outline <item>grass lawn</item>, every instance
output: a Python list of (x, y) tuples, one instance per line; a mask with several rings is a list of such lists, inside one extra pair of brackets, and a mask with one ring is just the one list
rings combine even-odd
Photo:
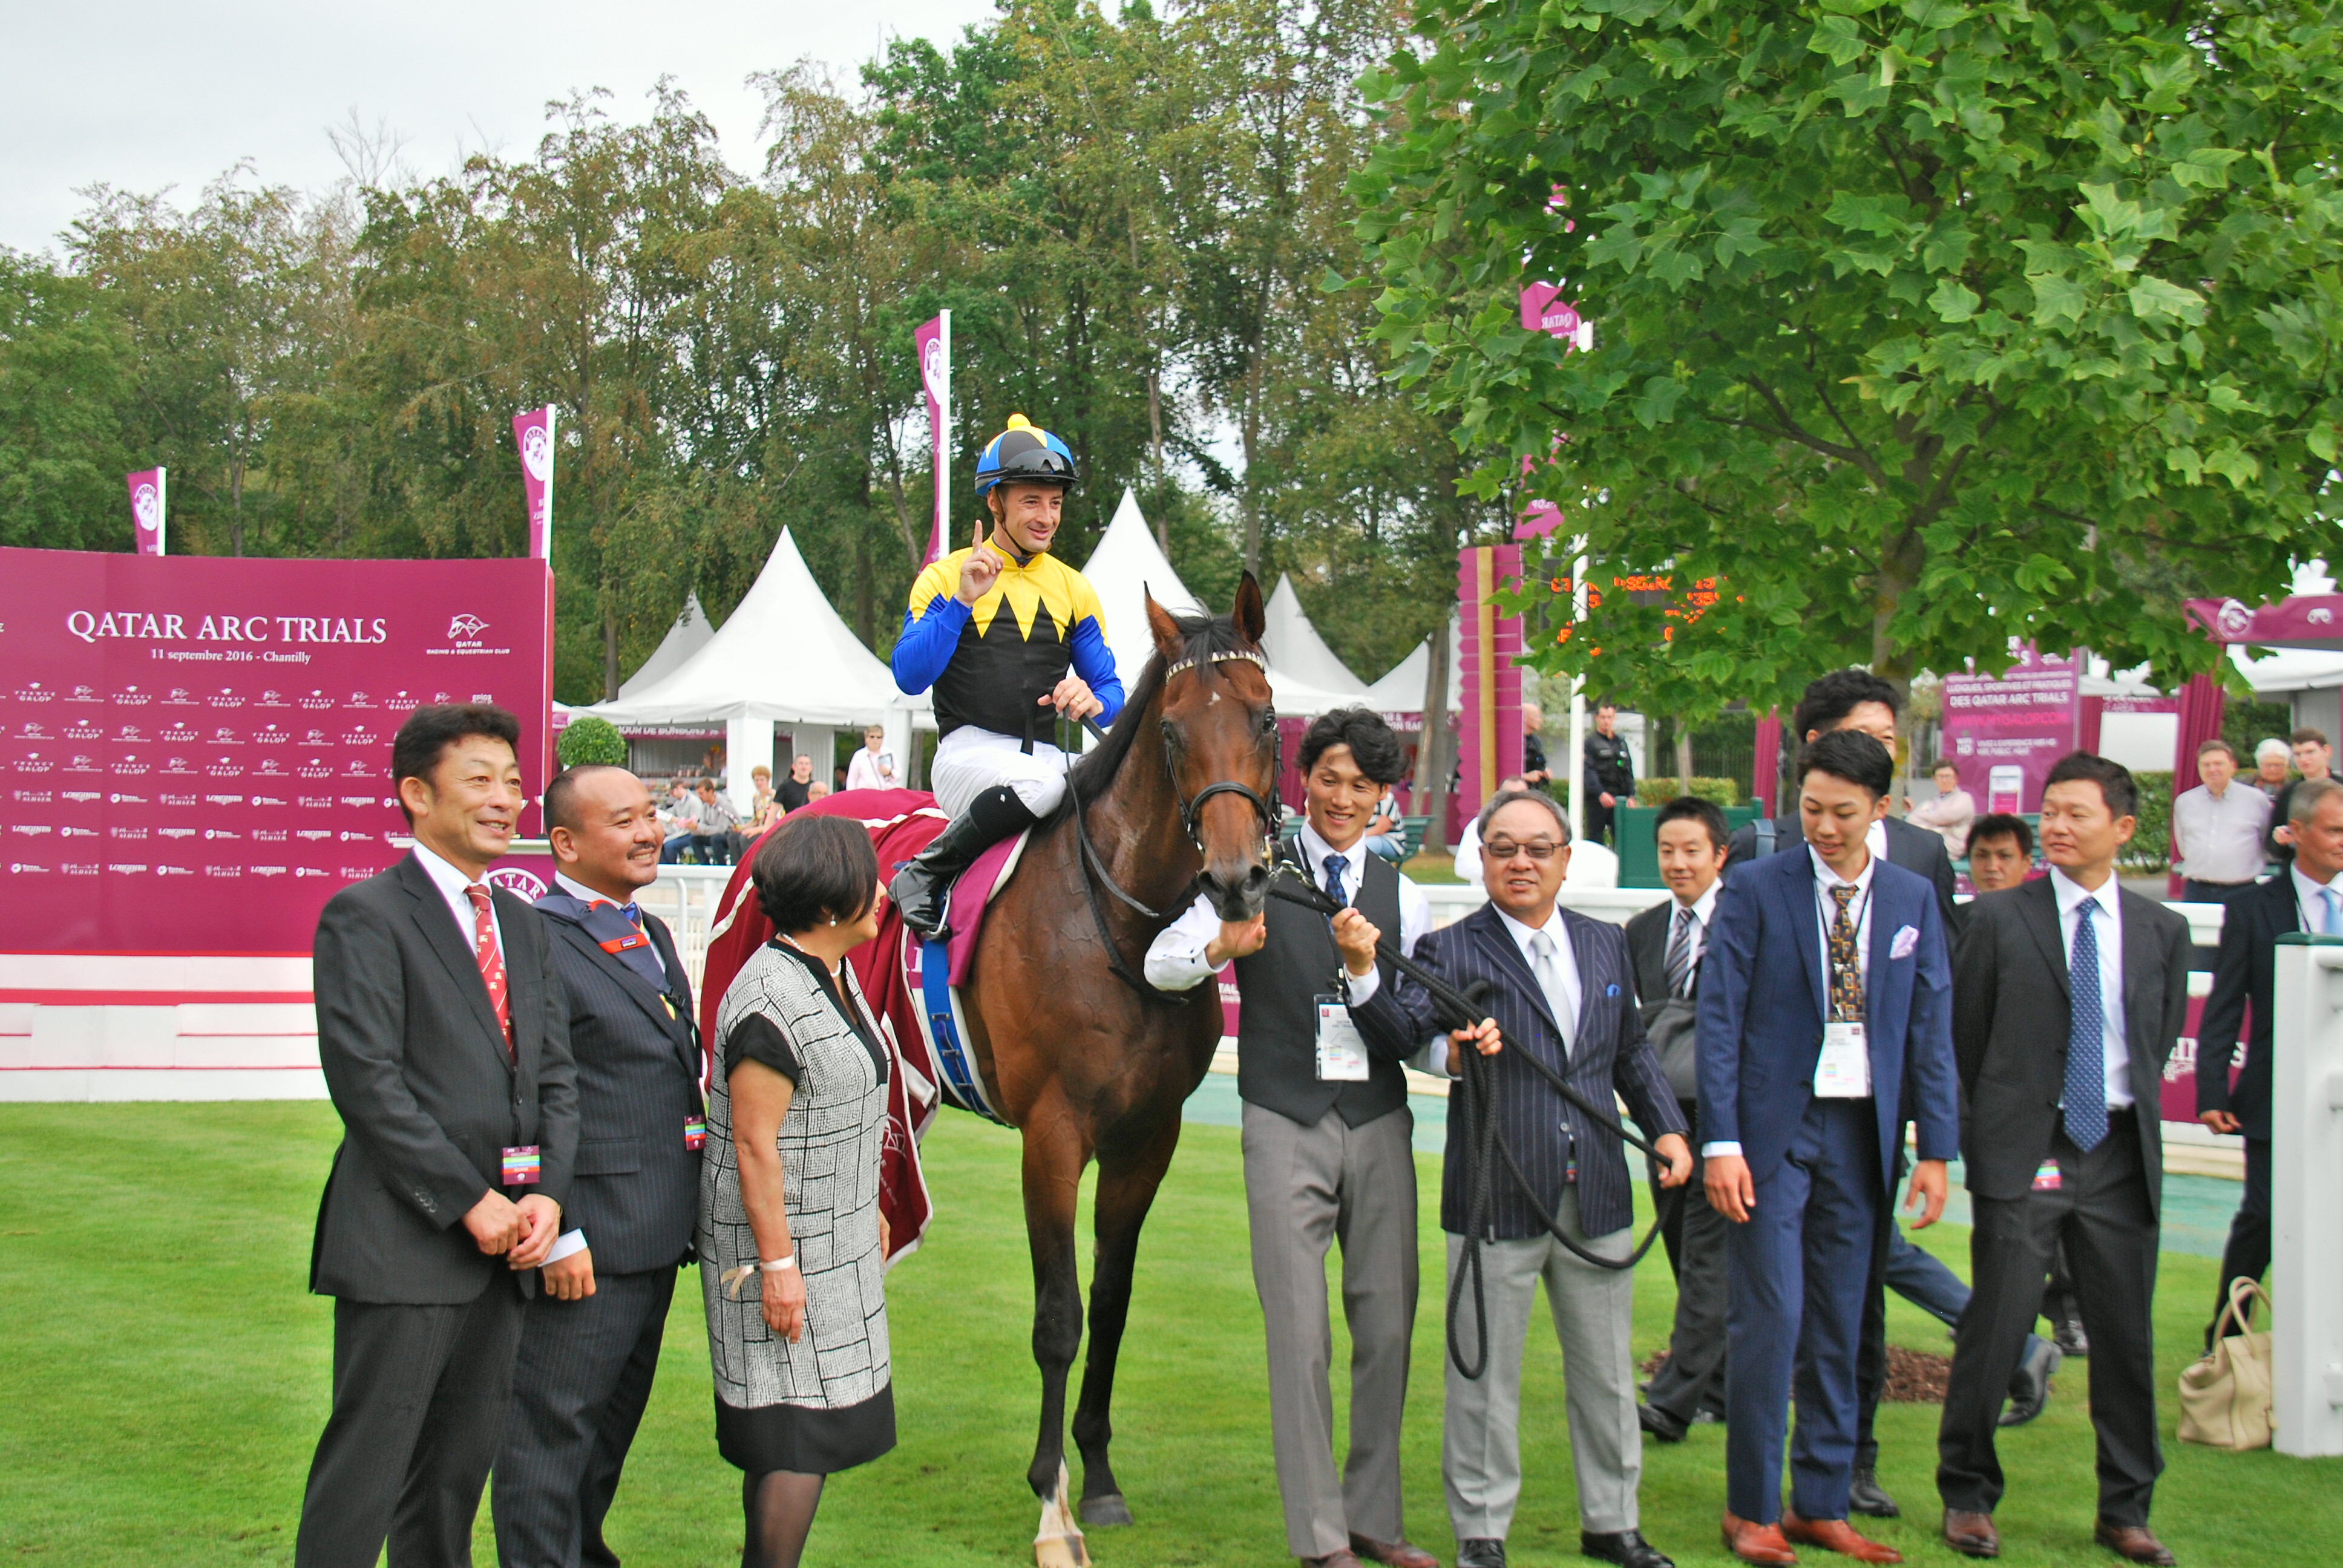
[[(289, 1562), (303, 1478), (327, 1399), (331, 1307), (303, 1291), (314, 1205), (338, 1127), (323, 1102), (217, 1105), (0, 1105), (0, 1552), (9, 1563), (163, 1565)], [(939, 1215), (928, 1245), (890, 1277), (901, 1447), (832, 1484), (808, 1557), (820, 1563), (1028, 1563), (1036, 1509), (1021, 1481), (1034, 1432), (1037, 1378), (1029, 1355), (1031, 1284), (1017, 1195), (1014, 1135), (952, 1115), (926, 1145)], [(1285, 1560), (1272, 1468), (1259, 1310), (1250, 1284), (1236, 1131), (1192, 1124), (1150, 1224), (1119, 1390), (1116, 1459), (1138, 1525), (1090, 1537), (1101, 1568), (1192, 1563), (1274, 1565)], [(2154, 1523), (2185, 1565), (2332, 1563), (2343, 1532), (2343, 1462), (2217, 1453), (2173, 1442), (2171, 1385), (2198, 1333), (2215, 1264), (2167, 1253), (2157, 1312), (2167, 1463)], [(659, 1387), (612, 1517), (612, 1543), (632, 1567), (738, 1563), (738, 1475), (716, 1455), (696, 1277), (679, 1292)], [(2051, 1412), (2003, 1443), (2015, 1489), (1999, 1513), (2011, 1563), (2112, 1563), (2091, 1542), (2091, 1448), (2079, 1367), (2063, 1376)], [(1580, 1562), (1558, 1362), (1550, 1334), (1533, 1333), (1524, 1392), (1525, 1492), (1510, 1545), (1528, 1568)], [(1405, 1444), (1410, 1535), (1446, 1559), (1453, 1553), (1439, 1483), (1442, 1256), (1435, 1218), (1437, 1157), (1423, 1156), (1423, 1291)], [(1724, 1491), (1722, 1428), (1702, 1427), (1684, 1445), (1646, 1449), (1644, 1531), (1682, 1563), (1727, 1562), (1715, 1535)], [(1916, 1562), (1963, 1562), (1934, 1541), (1934, 1406), (1883, 1411), (1884, 1478), (1912, 1515), (1878, 1530)], [(1640, 1271), (1638, 1353), (1663, 1343), (1673, 1292), (1657, 1251)], [(1941, 1328), (1896, 1302), (1894, 1336), (1916, 1349), (1945, 1350)], [(1965, 1271), (1966, 1231), (1924, 1236)], [(476, 1552), (494, 1561), (484, 1508)]]

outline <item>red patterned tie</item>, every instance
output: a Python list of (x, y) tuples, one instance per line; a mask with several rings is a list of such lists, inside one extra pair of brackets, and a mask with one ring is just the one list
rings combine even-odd
[(479, 883), (468, 886), (465, 891), (475, 910), (476, 960), (510, 1054), (513, 1049), (506, 970), (497, 942), (488, 889)]

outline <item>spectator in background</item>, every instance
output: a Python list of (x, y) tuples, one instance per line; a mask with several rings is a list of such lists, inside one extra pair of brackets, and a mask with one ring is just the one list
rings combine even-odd
[[(2331, 754), (2328, 739), (2321, 731), (2306, 726), (2291, 732), (2291, 753), (2293, 764), (2302, 781), (2327, 779), (2331, 777)], [(2291, 782), (2279, 791), (2273, 802), (2271, 835), (2265, 847), (2268, 859), (2282, 865), (2290, 862), (2294, 857), (2289, 801), (2298, 784)]]
[(1905, 803), (1907, 821), (1937, 833), (1945, 841), (1949, 856), (1962, 854), (1977, 812), (1974, 797), (1960, 786), (1957, 766), (1950, 759), (1939, 759), (1932, 772), (1938, 794), (1916, 807), (1907, 795)]
[(1387, 789), (1377, 803), (1365, 832), (1367, 847), (1371, 852), (1396, 865), (1403, 862), (1407, 854), (1406, 832), (1392, 792)]
[(1532, 786), (1542, 788), (1550, 782), (1551, 775), (1540, 732), (1544, 722), (1542, 709), (1535, 702), (1524, 702), (1522, 707), (1523, 729), (1523, 775)]
[(1589, 841), (1607, 844), (1612, 839), (1615, 807), (1634, 796), (1634, 779), (1632, 758), (1625, 739), (1616, 734), (1616, 705), (1606, 701), (1596, 708), (1594, 731), (1586, 737), (1580, 775), (1588, 795), (1584, 819)]
[(2255, 788), (2236, 786), (2239, 759), (2228, 742), (2217, 737), (2207, 739), (2197, 748), (2197, 767), (2203, 783), (2177, 795), (2172, 808), (2173, 834), (2179, 851), (2187, 901), (2222, 903), (2240, 889), (2252, 885), (2264, 865), (2264, 839), (2272, 813), (2272, 801)]
[(770, 770), (761, 766), (753, 769), (751, 775), (754, 789), (752, 812), (742, 827), (743, 835), (753, 839), (780, 819), (784, 812), (777, 794), (772, 787)]
[(872, 723), (864, 731), (864, 747), (852, 756), (846, 769), (844, 785), (846, 789), (891, 789), (900, 788), (901, 779), (894, 757), (884, 750), (885, 736), (883, 726)]
[(686, 849), (691, 846), (698, 823), (699, 804), (689, 787), (681, 777), (670, 781), (668, 804), (657, 813), (664, 837), (659, 860), (663, 864), (680, 864)]
[(789, 776), (777, 786), (776, 797), (785, 813), (801, 809), (809, 798), (809, 787), (813, 781), (811, 757), (801, 753), (793, 757)]
[[(2212, 982), (2199, 1025), (2196, 1074), (2198, 1120), (2215, 1133), (2241, 1134), (2245, 1141), (2245, 1184), (2222, 1260), (2220, 1302), (2233, 1278), (2259, 1278), (2269, 1264), (2271, 1119), (2275, 942), (2280, 935), (2298, 931), (2343, 935), (2343, 787), (2331, 779), (2306, 779), (2290, 790), (2288, 825), (2296, 854), (2287, 872), (2237, 894), (2226, 908)], [(2233, 1090), (2229, 1071), (2242, 1040), (2244, 1065)]]
[(814, 780), (806, 787), (808, 802), (827, 799), (832, 792), (830, 786), (819, 780)]
[[(1470, 886), (1483, 886), (1483, 860), (1476, 817), (1465, 823), (1454, 852), (1453, 869), (1460, 880)], [(1507, 776), (1499, 781), (1495, 794), (1525, 789), (1531, 787), (1520, 774)]]
[[(2275, 801), (2281, 797), (2288, 780), (2289, 752), (2288, 743), (2273, 736), (2261, 740), (2255, 749), (2256, 773), (2252, 781), (2258, 789)], [(2274, 819), (2282, 823), (2282, 816)]]
[(740, 847), (737, 814), (718, 790), (715, 780), (703, 779), (698, 786), (692, 843), (702, 864), (731, 864), (737, 861)]
[(752, 795), (751, 819), (761, 820), (775, 799), (770, 768), (759, 765), (751, 769)]
[(2004, 890), (2024, 882), (2030, 872), (2034, 848), (2033, 832), (2022, 817), (2007, 813), (1996, 813), (1976, 819), (1966, 841), (1970, 882), (1977, 894)]

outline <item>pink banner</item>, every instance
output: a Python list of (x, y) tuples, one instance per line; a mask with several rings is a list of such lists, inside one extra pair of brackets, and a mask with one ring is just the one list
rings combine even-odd
[(931, 435), (931, 460), (934, 481), (934, 504), (930, 538), (923, 562), (931, 563), (950, 552), (950, 312), (945, 311), (915, 329), (915, 345)]
[[(524, 786), (533, 800), (547, 781), (552, 576), (539, 560), (355, 561), (181, 557), (138, 563), (121, 554), (0, 548), (0, 615), (12, 657), (0, 683), (0, 765), (9, 794), (0, 870), (17, 920), (6, 946), (25, 952), (308, 953), (318, 911), (334, 891), (395, 861), (407, 829), (387, 776), (391, 734), (418, 704), (493, 700), (519, 718)], [(523, 812), (523, 833), (538, 829), (535, 806)]]
[(528, 518), (528, 557), (549, 562), (554, 485), (556, 413), (551, 405), (514, 416), (513, 429), (521, 462)]
[(2250, 608), (2236, 599), (2187, 601), (2186, 608), (2217, 641), (2227, 644), (2258, 644), (2318, 648), (2343, 647), (2343, 594), (2294, 595), (2274, 603)]
[[(2040, 810), (2043, 782), (2052, 763), (2076, 748), (2080, 713), (2077, 667), (2068, 658), (2040, 654), (2028, 646), (2000, 678), (1965, 675), (1946, 678), (1943, 689), (1943, 725), (1946, 750), (1957, 768), (1963, 788), (1975, 798), (1981, 812), (2033, 812)], [(1920, 759), (1922, 768), (1936, 759)]]
[(1565, 341), (1572, 349), (1584, 350), (1592, 349), (1592, 328), (1574, 306), (1561, 299), (1562, 286), (1535, 282), (1523, 287), (1520, 295), (1521, 324), (1525, 330), (1541, 331)]
[(166, 496), (166, 470), (160, 467), (126, 475), (126, 483), (138, 554), (161, 557), (165, 552)]

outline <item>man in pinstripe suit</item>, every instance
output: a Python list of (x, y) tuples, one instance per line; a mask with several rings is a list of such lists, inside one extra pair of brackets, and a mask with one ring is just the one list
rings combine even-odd
[[(1501, 1034), (1505, 1049), (1492, 1057), (1495, 1114), (1537, 1201), (1576, 1245), (1604, 1258), (1624, 1258), (1634, 1251), (1632, 1181), (1618, 1137), (1600, 1130), (1520, 1057), (1534, 1053), (1596, 1105), (1620, 1095), (1670, 1162), (1664, 1183), (1680, 1187), (1693, 1168), (1684, 1121), (1642, 1024), (1624, 931), (1556, 906), (1569, 856), (1569, 827), (1549, 795), (1522, 789), (1495, 795), (1478, 818), (1489, 905), (1421, 940), (1414, 956), (1459, 989), (1487, 980), (1489, 1020), (1429, 1047), (1433, 1069), (1448, 1070), (1451, 1049)], [(1530, 1308), (1538, 1280), (1544, 1280), (1564, 1358), (1568, 1415), (1585, 1555), (1636, 1568), (1670, 1568), (1670, 1560), (1640, 1537), (1637, 1498), (1642, 1452), (1631, 1342), (1632, 1273), (1584, 1261), (1548, 1232), (1521, 1188), (1505, 1173), (1496, 1176), (1490, 1232), (1483, 1246), (1488, 1362), (1477, 1381), (1447, 1365), (1443, 1471), (1462, 1568), (1504, 1568), (1504, 1539), (1519, 1493), (1519, 1381)], [(1390, 1039), (1421, 1039), (1434, 1029), (1433, 1003), (1422, 986), (1404, 977), (1360, 1008), (1362, 1023)], [(1466, 1171), (1474, 1131), (1452, 1116), (1441, 1201), (1452, 1279), (1464, 1252)]]
[(548, 786), (544, 809), (558, 868), (556, 890), (538, 902), (564, 995), (577, 1068), (580, 1141), (565, 1231), (543, 1270), (545, 1286), (525, 1317), (502, 1446), (496, 1462), (492, 1509), (502, 1568), (617, 1568), (601, 1530), (651, 1387), (678, 1270), (692, 1245), (704, 1127), (699, 1052), (689, 980), (668, 928), (635, 906), (635, 893), (656, 879), (662, 836), (647, 789), (625, 769), (593, 767), (568, 769)]

